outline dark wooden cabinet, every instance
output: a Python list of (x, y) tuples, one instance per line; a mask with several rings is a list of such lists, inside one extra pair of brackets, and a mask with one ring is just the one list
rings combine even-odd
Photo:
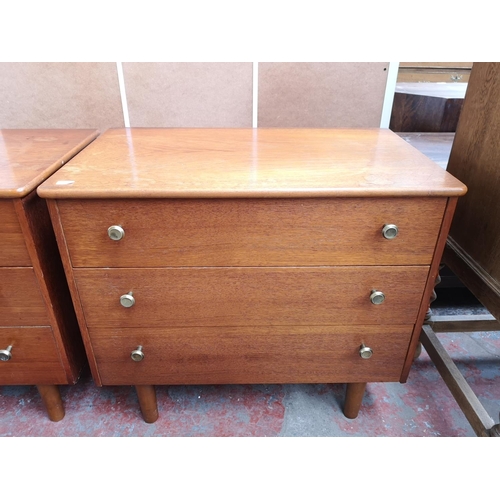
[(444, 256), (444, 261), (494, 316), (500, 320), (500, 63), (474, 63), (465, 102), (448, 164), (448, 171), (468, 185), (468, 195), (459, 200)]
[(437, 337), (437, 332), (481, 332), (499, 329), (500, 311), (500, 141), (500, 63), (474, 63), (469, 82), (466, 96), (448, 162), (447, 170), (469, 186), (467, 196), (458, 200), (455, 216), (451, 227), (442, 261), (492, 314), (485, 315), (443, 316), (430, 319), (423, 327), (420, 338), (423, 345), (467, 419), (478, 436), (500, 437), (500, 427), (488, 413)]
[(466, 83), (400, 83), (396, 87), (390, 124), (390, 129), (395, 132), (455, 132), (460, 115), (467, 87)]

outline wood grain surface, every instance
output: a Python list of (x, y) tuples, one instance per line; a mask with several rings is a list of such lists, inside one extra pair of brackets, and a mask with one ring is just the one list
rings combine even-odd
[(36, 279), (35, 274), (32, 268), (9, 268), (0, 268), (0, 326), (48, 326), (50, 323), (40, 289)]
[(455, 132), (463, 103), (463, 99), (447, 99), (438, 97), (409, 94), (396, 93), (394, 99), (393, 108), (390, 123), (390, 129), (396, 132), (431, 132), (448, 133)]
[(423, 323), (430, 305), (431, 297), (436, 284), (436, 279), (439, 274), (439, 268), (449, 232), (457, 204), (457, 198), (450, 198), (447, 204), (440, 232), (434, 253), (428, 276), (423, 293), (418, 315), (416, 319), (412, 336), (409, 346), (406, 361), (401, 376), (400, 382), (406, 382), (412, 364), (414, 360), (414, 356), (419, 340)]
[(46, 308), (47, 314), (61, 358), (66, 371), (69, 383), (75, 383), (79, 376), (85, 361), (85, 356), (80, 333), (56, 241), (47, 206), (46, 201), (38, 197), (35, 191), (23, 198), (13, 201), (23, 231), (29, 254), (33, 263), (33, 268)]
[[(416, 318), (429, 268), (425, 266), (367, 266), (349, 267), (230, 268), (74, 269), (74, 275), (88, 327), (218, 326), (361, 324), (412, 324)], [(369, 299), (372, 289), (381, 290), (387, 297), (382, 305), (373, 305)], [(132, 292), (136, 303), (128, 309), (120, 305), (120, 295)]]
[[(408, 143), (389, 130), (306, 129), (119, 129), (106, 132), (37, 189), (48, 201), (94, 379), (98, 385), (135, 385), (153, 393), (154, 384), (285, 383), (363, 383), (400, 380), (418, 338), (415, 325), (423, 320), (449, 223), (449, 199), (465, 194), (465, 186)], [(396, 240), (385, 240), (380, 233), (384, 224), (397, 224), (400, 230)], [(110, 225), (122, 225), (126, 237), (112, 242), (106, 232)], [(387, 297), (381, 306), (370, 303), (370, 292), (380, 290)], [(374, 349), (374, 357), (363, 361), (358, 352), (362, 343)], [(129, 354), (141, 344), (146, 357), (140, 362), (131, 361)], [(128, 309), (120, 305), (120, 296), (132, 293), (136, 303)]]
[(417, 83), (399, 83), (396, 87), (390, 123), (390, 129), (396, 132), (438, 132), (443, 133), (456, 131), (467, 88), (467, 83), (434, 83), (421, 82)]
[(50, 198), (167, 198), (271, 197), (460, 196), (466, 192), (465, 186), (391, 131), (384, 129), (115, 129), (106, 132), (38, 188), (40, 196)]
[(51, 420), (60, 420), (64, 415), (58, 390), (55, 384), (75, 383), (79, 376), (85, 360), (80, 336), (45, 200), (40, 199), (35, 192), (37, 186), (96, 137), (98, 132), (94, 130), (7, 130), (0, 130), (0, 199), (0, 238), (0, 343), (2, 350), (12, 344), (12, 357), (9, 361), (0, 363), (0, 384), (22, 384), (37, 385)]
[(24, 327), (12, 328), (0, 327), (0, 349), (5, 349), (12, 344), (11, 359), (7, 361), (0, 361), (0, 385), (7, 385), (67, 384), (67, 380), (50, 327)]
[(399, 62), (398, 83), (436, 82), (463, 83), (467, 84), (473, 63), (471, 62)]
[(64, 418), (65, 414), (64, 406), (61, 397), (58, 385), (44, 385), (38, 384), (37, 388), (48, 415), (49, 419), (54, 422), (58, 422)]
[(23, 235), (15, 210), (12, 200), (0, 200), (0, 267), (23, 267), (32, 265), (26, 246)]
[[(437, 198), (365, 199), (316, 199), (290, 199), (118, 200), (58, 200), (59, 211), (72, 263), (74, 267), (151, 267), (174, 266), (243, 266), (384, 265), (430, 265), (447, 199)], [(123, 240), (112, 241), (106, 231), (112, 225), (119, 225), (126, 231)], [(392, 240), (385, 239), (382, 234), (384, 224), (396, 224), (399, 229), (398, 236)]]
[[(406, 352), (412, 325), (387, 327), (349, 326), (264, 327), (188, 328), (126, 328), (117, 330), (93, 328), (89, 330), (103, 383), (107, 385), (138, 384), (192, 384), (331, 383), (370, 381), (398, 381)], [(145, 355), (141, 362), (133, 362), (129, 353), (141, 344)], [(362, 343), (372, 348), (374, 355), (369, 359), (363, 359), (358, 355)]]
[(48, 209), (57, 243), (70, 294), (82, 339), (86, 355), (94, 381), (98, 386), (102, 385), (100, 379), (95, 360), (95, 358), (88, 335), (88, 330), (82, 306), (76, 286), (74, 275), (59, 215), (57, 203), (55, 200), (46, 200)]
[(19, 198), (25, 196), (57, 170), (94, 139), (98, 134), (96, 130), (89, 130), (85, 129), (75, 130), (1, 129), (0, 134), (0, 198)]
[(346, 417), (352, 419), (356, 418), (358, 416), (366, 388), (366, 382), (356, 383), (348, 383), (346, 387), (346, 393), (344, 407), (343, 412)]
[(450, 244), (445, 255), (447, 264), (496, 318), (500, 318), (500, 171), (500, 145), (498, 139), (500, 135), (500, 63), (474, 63), (470, 78), (468, 90), (447, 169), (469, 185), (468, 195), (457, 203), (456, 214), (450, 230)]

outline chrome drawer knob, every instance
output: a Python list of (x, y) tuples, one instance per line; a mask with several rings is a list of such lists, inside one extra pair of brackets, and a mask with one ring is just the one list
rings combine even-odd
[(125, 294), (120, 297), (120, 303), (123, 307), (128, 308), (132, 307), (135, 303), (135, 299), (132, 294), (132, 292), (127, 293), (129, 294)]
[(138, 345), (136, 349), (131, 352), (131, 359), (136, 362), (139, 362), (143, 360), (145, 356), (143, 351), (141, 350), (143, 349), (141, 345)]
[(398, 233), (398, 228), (396, 225), (392, 224), (385, 224), (382, 230), (382, 234), (384, 238), (389, 239), (395, 239)]
[(110, 239), (116, 241), (120, 240), (125, 236), (125, 232), (123, 228), (121, 226), (117, 225), (113, 225), (108, 228), (107, 232)]
[(367, 359), (371, 358), (373, 354), (373, 350), (369, 347), (368, 347), (363, 344), (362, 344), (359, 350), (359, 354), (361, 358), (366, 359)]
[(12, 355), (11, 353), (12, 349), (12, 345), (10, 345), (5, 349), (0, 350), (0, 361), (8, 361), (11, 359)]
[(385, 300), (385, 296), (383, 292), (375, 290), (372, 290), (370, 297), (370, 300), (373, 304), (377, 305), (382, 304)]

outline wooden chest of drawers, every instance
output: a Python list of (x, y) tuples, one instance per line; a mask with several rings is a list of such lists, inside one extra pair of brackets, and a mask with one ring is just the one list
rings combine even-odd
[(389, 130), (267, 129), (120, 129), (108, 131), (37, 189), (47, 199), (93, 375), (97, 385), (136, 385), (144, 419), (152, 423), (157, 417), (154, 384), (348, 383), (345, 415), (356, 417), (367, 381), (406, 381), (457, 198), (466, 187)]
[(0, 385), (37, 385), (50, 419), (56, 421), (63, 418), (64, 410), (57, 385), (75, 383), (82, 368), (85, 356), (78, 326), (57, 246), (46, 203), (36, 195), (36, 187), (94, 139), (98, 134), (94, 130), (12, 130), (0, 130)]

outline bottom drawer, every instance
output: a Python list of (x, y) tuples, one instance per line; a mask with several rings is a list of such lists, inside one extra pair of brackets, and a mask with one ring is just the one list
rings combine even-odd
[(51, 327), (26, 327), (12, 328), (0, 327), (0, 350), (6, 350), (8, 346), (12, 346), (11, 357), (8, 361), (0, 361), (0, 385), (27, 385), (50, 384), (64, 384), (68, 383), (53, 336)]
[[(361, 326), (258, 327), (193, 328), (111, 329), (90, 329), (89, 332), (101, 380), (103, 385), (225, 384), (377, 382), (399, 381), (413, 326), (398, 326), (389, 327)], [(361, 358), (359, 352), (362, 343), (374, 350), (370, 359)], [(144, 358), (138, 362), (131, 359), (131, 352), (141, 344)]]

